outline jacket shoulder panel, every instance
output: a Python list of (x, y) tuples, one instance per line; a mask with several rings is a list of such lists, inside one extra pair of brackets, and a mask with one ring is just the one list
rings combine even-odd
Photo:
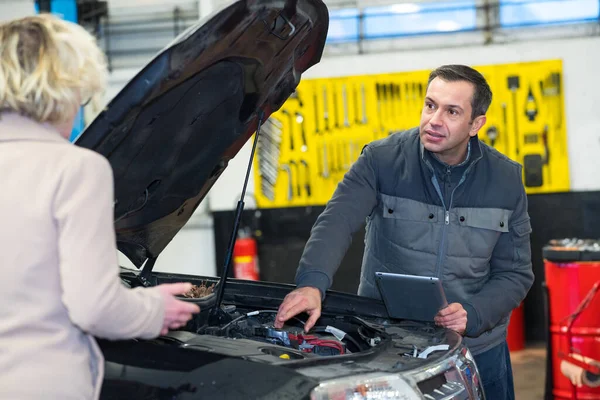
[(505, 154), (501, 153), (496, 149), (491, 147), (481, 141), (480, 143), (482, 150), (489, 158), (494, 167), (507, 168), (506, 172), (514, 172), (521, 173), (522, 165), (506, 156)]
[(412, 128), (412, 129), (401, 131), (396, 132), (384, 138), (373, 141), (364, 146), (373, 149), (378, 149), (387, 147), (392, 146), (399, 146), (403, 145), (407, 143), (411, 143), (418, 138), (419, 128)]

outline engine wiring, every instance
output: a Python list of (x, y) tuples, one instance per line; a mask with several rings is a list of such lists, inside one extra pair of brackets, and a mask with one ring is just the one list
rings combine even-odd
[[(298, 349), (299, 349), (305, 352), (319, 354), (330, 353), (329, 349), (333, 349), (339, 352), (340, 355), (345, 353), (345, 347), (342, 342), (335, 340), (321, 339), (317, 337), (312, 335), (295, 334), (288, 334), (288, 338), (292, 341), (298, 342)], [(334, 355), (334, 353), (326, 355)]]
[(362, 340), (369, 344), (372, 348), (381, 342), (381, 338), (379, 337), (370, 337), (364, 333), (363, 332), (364, 328), (363, 326), (359, 326), (357, 331)]
[[(267, 341), (296, 349), (307, 353), (311, 353), (321, 355), (340, 355), (352, 352), (346, 348), (344, 341), (351, 343), (356, 350), (351, 351), (360, 351), (365, 345), (361, 346), (357, 339), (338, 328), (328, 325), (326, 326), (316, 326), (312, 328), (310, 333), (297, 332), (295, 333), (264, 326), (254, 328), (254, 334), (263, 338)], [(273, 310), (255, 310), (240, 315), (219, 328), (220, 333), (227, 334), (227, 330), (234, 326), (245, 319), (267, 313), (275, 314), (279, 311)], [(313, 335), (323, 333), (334, 336), (336, 339), (328, 339)], [(291, 317), (296, 321), (305, 327), (305, 322), (297, 317)], [(365, 337), (365, 342), (373, 345), (368, 341), (374, 339)]]
[[(356, 339), (350, 335), (349, 335), (344, 332), (344, 335), (342, 339), (338, 338), (338, 340), (347, 340), (350, 342), (356, 347), (357, 351), (360, 351), (362, 347)], [(329, 331), (328, 332), (327, 327), (321, 326), (315, 326), (312, 330), (316, 333), (329, 333), (334, 334)]]
[[(223, 331), (230, 327), (232, 325), (248, 317), (258, 315), (262, 313), (275, 313), (275, 314), (279, 311), (273, 310), (257, 310), (255, 311), (249, 312), (241, 315), (220, 328), (221, 331)], [(303, 325), (304, 327), (305, 323), (305, 322), (300, 319), (296, 317), (292, 318), (297, 321)]]

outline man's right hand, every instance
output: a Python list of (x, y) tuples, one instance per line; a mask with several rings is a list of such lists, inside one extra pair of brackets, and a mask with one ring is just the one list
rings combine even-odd
[(198, 313), (200, 309), (198, 305), (192, 303), (179, 300), (174, 296), (181, 295), (191, 290), (193, 284), (187, 283), (174, 283), (172, 284), (162, 284), (157, 286), (163, 298), (164, 308), (164, 316), (162, 329), (160, 334), (163, 335), (167, 334), (169, 330), (177, 329), (186, 325), (188, 321), (192, 318), (192, 314)]
[(300, 313), (305, 312), (310, 316), (304, 326), (304, 331), (307, 332), (312, 328), (321, 315), (321, 295), (319, 289), (312, 287), (303, 287), (294, 290), (287, 295), (279, 308), (275, 321), (274, 326), (279, 329), (283, 327), (284, 322)]

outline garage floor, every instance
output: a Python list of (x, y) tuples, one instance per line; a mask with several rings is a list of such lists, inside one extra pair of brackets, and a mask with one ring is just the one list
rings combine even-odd
[(528, 347), (524, 350), (511, 353), (511, 357), (512, 363), (515, 388), (515, 396), (517, 400), (521, 399), (534, 400), (542, 400), (544, 396), (545, 377), (546, 365), (546, 349), (544, 343)]

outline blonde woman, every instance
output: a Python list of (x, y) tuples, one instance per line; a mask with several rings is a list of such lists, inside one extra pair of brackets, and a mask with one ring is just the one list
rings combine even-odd
[(199, 310), (196, 305), (179, 301), (173, 296), (191, 289), (189, 284), (164, 285), (147, 289), (127, 289), (119, 280), (113, 221), (113, 175), (108, 161), (99, 154), (76, 147), (68, 141), (76, 114), (81, 104), (103, 91), (107, 74), (103, 55), (91, 35), (79, 26), (48, 15), (38, 15), (0, 24), (0, 368), (0, 399), (70, 399), (85, 400), (98, 398), (103, 374), (103, 357), (92, 336), (111, 339), (152, 338), (183, 325)]

